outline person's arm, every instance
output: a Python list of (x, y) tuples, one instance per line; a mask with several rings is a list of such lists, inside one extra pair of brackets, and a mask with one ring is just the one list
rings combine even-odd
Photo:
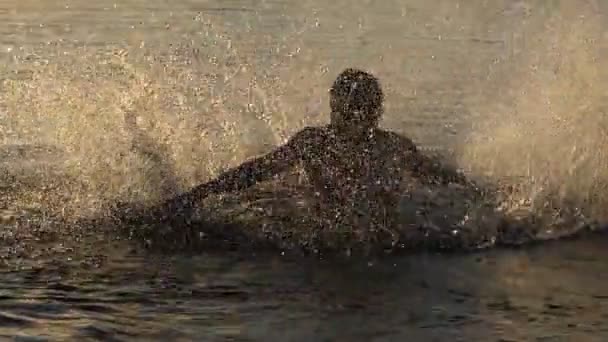
[(276, 148), (268, 154), (247, 161), (236, 167), (224, 172), (214, 179), (206, 183), (200, 185), (185, 193), (169, 201), (172, 202), (177, 202), (181, 205), (190, 205), (203, 199), (209, 195), (237, 191), (242, 190), (254, 185), (258, 182), (267, 180), (284, 171), (294, 165), (302, 157), (312, 129), (305, 129), (294, 136), (285, 144)]
[(414, 173), (423, 179), (430, 182), (435, 183), (447, 184), (451, 183), (458, 184), (463, 184), (467, 183), (466, 177), (456, 169), (443, 163), (437, 158), (432, 158), (419, 152), (415, 152), (418, 154), (415, 158), (419, 163), (415, 164)]
[(403, 137), (401, 143), (406, 154), (406, 159), (407, 169), (416, 177), (425, 182), (445, 184), (452, 183), (463, 184), (467, 182), (465, 177), (455, 169), (444, 164), (437, 158), (433, 158), (426, 155), (419, 151), (414, 143), (410, 139)]

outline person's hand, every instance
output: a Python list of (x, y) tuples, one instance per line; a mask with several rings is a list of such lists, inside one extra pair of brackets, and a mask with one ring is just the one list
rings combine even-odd
[(146, 221), (152, 216), (159, 216), (161, 212), (161, 206), (157, 206), (147, 207), (140, 203), (134, 202), (129, 202), (119, 201), (110, 205), (107, 212), (109, 217), (113, 220), (122, 223), (136, 223)]
[(193, 215), (195, 203), (194, 198), (200, 195), (197, 191), (180, 195), (150, 207), (135, 203), (123, 202), (113, 203), (107, 212), (110, 219), (116, 223), (137, 225), (142, 224), (152, 225), (157, 224), (179, 224), (188, 223)]
[(187, 222), (192, 214), (192, 206), (188, 205), (177, 199), (172, 199), (155, 206), (147, 207), (133, 203), (119, 202), (112, 205), (109, 211), (109, 218), (114, 222), (119, 224), (134, 225), (145, 225), (168, 224), (182, 223)]
[(186, 196), (178, 196), (164, 202), (157, 206), (151, 208), (146, 212), (147, 221), (151, 221), (158, 223), (189, 223), (189, 219), (193, 216), (194, 208), (192, 201)]
[(119, 201), (115, 203), (111, 204), (107, 211), (107, 217), (116, 223), (123, 224), (131, 224), (139, 222), (146, 216), (145, 214), (146, 208), (140, 205), (133, 203)]

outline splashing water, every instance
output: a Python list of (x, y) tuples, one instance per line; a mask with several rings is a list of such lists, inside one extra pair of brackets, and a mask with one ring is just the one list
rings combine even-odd
[[(64, 41), (21, 47), (4, 66), (1, 98), (4, 126), (2, 138), (7, 150), (27, 146), (55, 151), (28, 166), (9, 158), (5, 164), (8, 192), (5, 207), (40, 210), (69, 219), (101, 214), (106, 205), (120, 200), (151, 204), (212, 177), (222, 170), (281, 143), (300, 127), (325, 122), (326, 89), (333, 72), (348, 64), (365, 63), (384, 80), (388, 95), (386, 127), (411, 135), (426, 147), (438, 146), (442, 152), (456, 151), (451, 157), (474, 177), (500, 186), (501, 205), (508, 216), (540, 216), (564, 221), (563, 215), (604, 219), (605, 158), (602, 147), (605, 139), (604, 86), (605, 78), (598, 60), (606, 37), (601, 36), (602, 18), (593, 4), (574, 8), (567, 4), (533, 6), (525, 2), (502, 9), (496, 21), (466, 27), (478, 17), (491, 18), (496, 9), (438, 5), (433, 14), (442, 19), (427, 27), (426, 32), (410, 31), (423, 39), (406, 39), (399, 42), (379, 41), (374, 30), (386, 29), (373, 16), (361, 17), (359, 22), (332, 20), (332, 10), (295, 18), (279, 36), (255, 34), (249, 23), (238, 29), (204, 11), (188, 10), (182, 17), (167, 17), (165, 39), (145, 39), (134, 32), (121, 43), (106, 42), (103, 47)], [(321, 58), (340, 49), (314, 50), (309, 33), (327, 27), (328, 32), (350, 30), (352, 40), (344, 42), (353, 56), (339, 56), (339, 62), (318, 62)], [(485, 29), (492, 33), (490, 38), (460, 39), (437, 34), (459, 24), (465, 38)], [(451, 190), (439, 189), (439, 195), (420, 193), (419, 203), (436, 200)], [(424, 8), (414, 4), (402, 7), (401, 16), (414, 12), (424, 16)], [(478, 46), (478, 56), (466, 55), (467, 46)], [(371, 57), (362, 52), (382, 48), (382, 52)], [(244, 36), (252, 37), (258, 46), (247, 45)], [(453, 220), (466, 215), (459, 206)], [(579, 227), (570, 218), (562, 226)], [(416, 56), (416, 46), (429, 55)], [(420, 111), (403, 117), (401, 111)], [(252, 15), (246, 10), (234, 18)], [(525, 25), (514, 26), (519, 17)]]
[[(605, 149), (608, 125), (606, 87), (608, 79), (601, 62), (606, 43), (605, 22), (597, 7), (590, 3), (578, 7), (571, 3), (563, 3), (550, 10), (550, 17), (540, 25), (529, 18), (525, 23), (527, 33), (514, 40), (511, 59), (503, 65), (496, 65), (489, 77), (489, 83), (501, 83), (498, 93), (488, 92), (488, 97), (494, 101), (477, 105), (475, 125), (462, 148), (461, 164), (467, 166), (474, 173), (491, 179), (510, 191), (506, 193), (503, 209), (515, 215), (528, 212), (541, 216), (549, 223), (563, 220), (568, 211), (605, 223), (607, 216), (605, 197), (608, 183), (608, 160)], [(570, 221), (567, 225), (572, 229), (577, 226)]]

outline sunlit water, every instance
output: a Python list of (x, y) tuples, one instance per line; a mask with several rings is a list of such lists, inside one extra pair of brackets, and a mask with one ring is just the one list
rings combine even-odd
[(325, 340), (604, 341), (608, 335), (605, 322), (608, 317), (606, 243), (604, 237), (556, 242), (530, 248), (459, 255), (414, 255), (376, 260), (328, 261), (249, 252), (165, 256), (142, 252), (134, 242), (110, 241), (94, 232), (60, 243), (71, 231), (54, 228), (49, 217), (76, 218), (97, 213), (105, 203), (121, 200), (153, 201), (207, 179), (226, 167), (280, 143), (300, 127), (327, 122), (327, 86), (344, 67), (357, 66), (375, 72), (388, 93), (384, 127), (412, 137), (425, 151), (441, 153), (475, 174), (521, 186), (508, 207), (513, 213), (543, 211), (533, 204), (559, 193), (555, 206), (570, 202), (590, 215), (605, 218), (608, 161), (603, 148), (606, 142), (606, 73), (601, 61), (607, 50), (605, 2), (501, 1), (297, 1), (0, 1), (0, 95), (2, 195), (2, 275), (0, 281), (0, 336), (8, 340), (254, 340), (321, 341)]

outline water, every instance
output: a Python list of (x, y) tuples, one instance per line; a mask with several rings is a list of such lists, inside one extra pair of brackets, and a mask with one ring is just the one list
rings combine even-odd
[(223, 254), (186, 257), (171, 257), (110, 254), (102, 259), (85, 264), (60, 259), (35, 263), (20, 270), (3, 270), (0, 292), (0, 335), (7, 339), (33, 337), (51, 340), (152, 340), (259, 341), (273, 339), (292, 341), (326, 341), (348, 339), (359, 341), (396, 341), (404, 339), (426, 341), (469, 340), (494, 341), (550, 340), (601, 341), (607, 334), (605, 320), (608, 314), (608, 293), (606, 289), (606, 241), (582, 240), (556, 243), (526, 250), (493, 251), (475, 255), (419, 255), (372, 262), (350, 262), (342, 265), (332, 262), (296, 260), (277, 256)]
[(601, 61), (608, 45), (604, 2), (510, 1), (379, 1), (204, 1), (75, 1), (53, 2), (0, 0), (0, 110), (1, 224), (0, 337), (9, 340), (315, 340), (503, 340), (604, 340), (606, 336), (605, 237), (551, 243), (524, 249), (495, 250), (467, 255), (414, 255), (373, 260), (304, 260), (282, 255), (228, 253), (167, 256), (147, 253), (133, 243), (108, 239), (94, 231), (69, 228), (68, 222), (100, 213), (105, 204), (120, 200), (152, 202), (216, 175), (219, 170), (279, 144), (298, 129), (327, 121), (327, 87), (341, 69), (355, 65), (373, 71), (382, 81), (388, 97), (384, 127), (412, 137), (426, 152), (438, 152), (471, 172), (471, 177), (483, 177), (517, 186), (505, 207), (508, 214), (545, 212), (547, 200), (558, 209), (569, 203), (595, 218), (605, 218), (608, 158), (603, 151), (606, 141), (606, 73)]

